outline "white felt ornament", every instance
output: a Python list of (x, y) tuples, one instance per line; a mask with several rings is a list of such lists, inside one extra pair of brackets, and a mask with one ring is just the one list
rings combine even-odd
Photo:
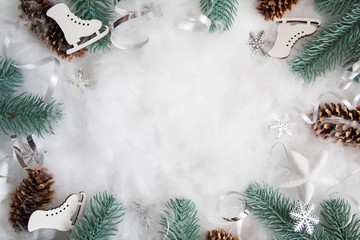
[[(271, 57), (278, 58), (287, 58), (289, 55), (292, 47), (296, 42), (298, 40), (302, 37), (313, 34), (320, 25), (321, 24), (320, 20), (315, 19), (301, 18), (284, 18), (276, 21), (280, 23), (278, 27), (277, 37), (274, 45), (272, 49), (268, 53)], [(310, 24), (315, 24), (315, 26)]]
[[(310, 160), (305, 157), (299, 153), (291, 150), (290, 154), (291, 158), (290, 159), (296, 169), (292, 172), (285, 176), (279, 180), (279, 186), (285, 188), (298, 187), (298, 191), (300, 196), (303, 201), (307, 204), (309, 203), (314, 193), (317, 184), (321, 184), (325, 185), (332, 186), (338, 183), (337, 179), (333, 177), (324, 175), (319, 173), (320, 168), (327, 162), (328, 156), (328, 152), (324, 151), (321, 154), (321, 158), (317, 161), (312, 161), (313, 163), (311, 166)], [(301, 191), (301, 187), (303, 187), (303, 191)]]
[[(71, 54), (99, 40), (107, 35), (110, 29), (106, 26), (106, 28), (103, 32), (99, 32), (102, 26), (102, 22), (98, 20), (84, 20), (79, 18), (73, 14), (65, 3), (60, 3), (55, 5), (48, 10), (46, 14), (51, 18), (55, 20), (60, 27), (64, 34), (66, 40), (69, 44), (74, 46), (74, 47), (66, 51), (67, 54)], [(96, 36), (85, 42), (79, 45), (80, 39), (82, 37), (92, 36), (96, 32)]]
[(37, 210), (32, 213), (29, 220), (28, 225), (28, 231), (31, 232), (36, 230), (45, 228), (50, 229), (56, 229), (60, 231), (68, 231), (76, 222), (79, 216), (82, 214), (86, 199), (86, 195), (84, 192), (80, 192), (80, 198), (77, 194), (73, 194), (68, 197), (63, 204), (56, 208), (44, 211), (45, 210)]

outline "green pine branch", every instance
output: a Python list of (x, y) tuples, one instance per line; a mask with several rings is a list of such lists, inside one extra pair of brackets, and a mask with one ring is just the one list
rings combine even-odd
[(114, 235), (117, 230), (115, 226), (122, 221), (121, 217), (123, 217), (125, 213), (125, 209), (122, 202), (117, 199), (115, 195), (108, 195), (106, 191), (101, 194), (99, 193), (90, 200), (90, 208), (87, 208), (87, 212), (83, 215), (75, 225), (75, 228), (71, 230), (70, 234), (68, 239), (75, 240), (104, 240)]
[(332, 16), (339, 15), (345, 12), (356, 4), (360, 2), (359, 0), (315, 0), (315, 7), (316, 11), (320, 12), (320, 13)]
[[(68, 0), (68, 4), (72, 12), (77, 16), (82, 19), (87, 20), (96, 19), (102, 21), (103, 25), (99, 32), (105, 31), (105, 26), (110, 26), (110, 22), (112, 21), (115, 1), (107, 0)], [(108, 35), (94, 43), (89, 46), (90, 52), (94, 52), (98, 50), (104, 51), (109, 49), (110, 44), (111, 46), (110, 34), (106, 34)], [(88, 37), (83, 40), (84, 42), (90, 39), (96, 35), (91, 35), (93, 36)]]
[(200, 5), (202, 13), (206, 15), (210, 19), (212, 23), (210, 27), (210, 31), (213, 32), (217, 30), (223, 31), (225, 30), (229, 30), (232, 25), (234, 18), (235, 15), (236, 17), (238, 1), (236, 0), (201, 0)]
[(191, 200), (183, 198), (175, 198), (175, 200), (171, 199), (166, 205), (167, 209), (165, 212), (166, 216), (162, 216), (161, 222), (160, 223), (163, 228), (164, 229), (160, 232), (165, 240), (194, 240), (203, 239), (203, 236), (199, 235), (200, 230), (200, 226), (198, 224), (197, 212), (195, 204)]
[(356, 214), (352, 214), (350, 204), (342, 199), (332, 199), (328, 200), (321, 204), (322, 209), (321, 214), (323, 219), (322, 224), (324, 225), (325, 231), (335, 239), (347, 240), (353, 240), (360, 239), (360, 231), (359, 227), (360, 221), (356, 216)]
[(330, 24), (325, 28), (318, 31), (318, 36), (315, 36), (312, 41), (305, 45), (301, 55), (297, 56), (297, 58), (290, 62), (292, 71), (293, 71), (309, 81), (314, 79), (319, 76), (325, 74), (326, 70), (331, 70), (339, 62), (346, 61), (345, 55), (349, 50), (349, 46), (352, 46), (355, 41), (355, 43), (360, 41), (360, 2), (352, 7), (341, 19)]
[(23, 75), (21, 70), (12, 65), (16, 63), (14, 61), (10, 59), (6, 59), (2, 57), (0, 57), (0, 91), (3, 95), (7, 95), (12, 94), (16, 92), (15, 88), (19, 87), (23, 80)]
[(279, 189), (274, 189), (270, 186), (265, 184), (253, 183), (245, 190), (244, 195), (245, 199), (243, 200), (251, 213), (255, 215), (257, 219), (264, 223), (266, 227), (270, 229), (275, 235), (274, 239), (291, 240), (301, 240), (305, 239), (322, 240), (330, 239), (325, 235), (324, 230), (321, 226), (317, 225), (314, 228), (314, 234), (312, 235), (307, 234), (305, 228), (300, 232), (294, 232), (293, 228), (295, 221), (290, 216), (289, 212), (295, 209), (295, 202), (292, 202), (281, 193), (280, 194)]
[(22, 94), (15, 97), (11, 95), (7, 96), (0, 101), (0, 128), (3, 133), (8, 134), (21, 134), (29, 135), (35, 133), (41, 136), (44, 133), (53, 133), (53, 126), (62, 116), (61, 104), (55, 102), (54, 100), (47, 104), (43, 100), (41, 97)]

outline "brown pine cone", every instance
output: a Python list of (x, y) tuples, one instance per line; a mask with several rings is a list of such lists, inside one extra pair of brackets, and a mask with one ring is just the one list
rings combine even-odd
[(318, 121), (312, 125), (312, 127), (316, 134), (325, 138), (333, 138), (336, 140), (345, 144), (351, 144), (360, 146), (360, 130), (357, 128), (360, 128), (360, 105), (354, 110), (349, 110), (346, 106), (339, 103), (338, 104), (330, 103), (331, 104), (326, 103), (325, 106), (319, 104), (319, 112), (317, 117)]
[(52, 175), (48, 173), (46, 169), (42, 168), (38, 171), (35, 167), (34, 171), (28, 171), (28, 178), (24, 178), (21, 184), (17, 186), (14, 193), (11, 198), (13, 202), (8, 206), (10, 206), (9, 221), (14, 229), (17, 231), (26, 230), (30, 216), (34, 211), (49, 204), (52, 200), (52, 196), (55, 192), (51, 188), (54, 183)]
[(297, 0), (258, 0), (259, 4), (256, 8), (260, 14), (264, 15), (266, 21), (267, 20), (271, 20), (273, 21), (275, 17), (279, 18), (279, 19), (283, 17), (284, 13), (288, 10), (291, 10), (292, 5), (297, 3)]
[(237, 237), (232, 236), (231, 234), (222, 229), (218, 230), (218, 229), (210, 231), (209, 231), (207, 235), (207, 240), (237, 240)]
[(64, 34), (58, 24), (51, 18), (46, 15), (47, 10), (53, 6), (48, 0), (20, 0), (19, 10), (21, 11), (19, 17), (25, 21), (29, 27), (32, 32), (36, 35), (38, 39), (42, 40), (47, 46), (50, 50), (50, 48), (57, 53), (59, 57), (71, 61), (73, 57), (83, 57), (86, 51), (85, 48), (81, 50), (69, 55), (65, 53), (69, 49), (73, 47), (66, 42)]

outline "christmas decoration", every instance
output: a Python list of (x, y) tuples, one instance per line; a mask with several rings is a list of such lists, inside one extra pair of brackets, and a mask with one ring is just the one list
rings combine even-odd
[[(313, 34), (317, 30), (315, 28), (320, 26), (320, 20), (301, 18), (285, 18), (276, 21), (280, 23), (278, 27), (277, 37), (274, 45), (272, 49), (268, 53), (271, 57), (280, 58), (284, 58), (288, 57), (293, 46), (299, 39), (305, 36)], [(311, 25), (315, 23), (316, 27)], [(294, 24), (295, 21), (298, 24)]]
[(38, 148), (35, 143), (32, 136), (28, 136), (27, 141), (26, 143), (23, 143), (23, 148), (20, 147), (20, 143), (19, 140), (16, 135), (12, 135), (14, 136), (11, 136), (12, 140), (12, 144), (14, 156), (18, 161), (23, 168), (27, 170), (31, 170), (35, 168), (36, 167), (38, 168), (42, 166), (44, 159), (44, 152), (42, 149), (38, 149)]
[(159, 4), (155, 2), (151, 2), (149, 3), (143, 3), (140, 8), (140, 14), (143, 16), (150, 14), (155, 15), (153, 16), (159, 17), (163, 15), (161, 8)]
[(291, 158), (290, 159), (292, 163), (296, 168), (294, 172), (291, 172), (286, 176), (279, 180), (279, 186), (284, 188), (297, 187), (302, 187), (305, 189), (298, 188), (298, 191), (301, 198), (307, 204), (309, 203), (314, 193), (317, 184), (322, 184), (331, 186), (336, 184), (338, 181), (334, 177), (326, 176), (322, 174), (318, 174), (321, 167), (326, 164), (328, 157), (328, 153), (325, 151), (321, 152), (321, 156), (319, 160), (310, 162), (311, 161), (299, 153), (291, 150), (290, 154)]
[(85, 76), (84, 72), (82, 68), (78, 68), (76, 72), (76, 75), (74, 75), (68, 76), (68, 82), (74, 86), (78, 87), (82, 91), (90, 88), (94, 85), (93, 81), (89, 78)]
[(55, 102), (54, 100), (47, 104), (45, 104), (43, 99), (38, 96), (34, 96), (22, 94), (15, 97), (9, 95), (2, 99), (0, 103), (0, 128), (4, 134), (17, 134), (21, 133), (28, 135), (36, 133), (42, 137), (42, 133), (53, 133), (53, 124), (57, 122), (62, 116), (62, 111), (60, 107), (61, 105)]
[(106, 239), (110, 236), (113, 235), (116, 230), (114, 227), (116, 224), (122, 221), (121, 219), (124, 214), (125, 208), (123, 207), (123, 203), (118, 200), (115, 195), (108, 194), (105, 190), (102, 194), (99, 193), (90, 200), (90, 208), (87, 208), (87, 212), (77, 221), (74, 228), (70, 231), (69, 239), (77, 240), (80, 239)]
[[(55, 20), (60, 27), (64, 33), (66, 41), (75, 47), (67, 50), (66, 53), (69, 54), (73, 53), (94, 43), (107, 35), (110, 29), (106, 26), (104, 32), (103, 30), (100, 34), (99, 30), (102, 26), (101, 21), (97, 20), (84, 20), (77, 17), (70, 11), (66, 4), (59, 3), (49, 9), (46, 14), (50, 17)], [(82, 37), (87, 37), (96, 33), (96, 36), (78, 45)]]
[(10, 184), (7, 183), (7, 179), (9, 170), (9, 166), (7, 162), (3, 160), (3, 161), (0, 162), (0, 203), (7, 197), (10, 189)]
[(19, 10), (21, 11), (19, 17), (25, 21), (29, 27), (32, 32), (36, 35), (38, 39), (42, 40), (46, 45), (58, 54), (58, 56), (64, 59), (68, 59), (70, 61), (75, 57), (83, 57), (85, 53), (85, 50), (81, 50), (77, 52), (69, 55), (65, 52), (72, 47), (66, 42), (66, 41), (63, 33), (58, 24), (52, 19), (47, 16), (46, 17), (46, 13), (53, 5), (47, 1), (49, 0), (20, 0)]
[(265, 20), (274, 20), (275, 17), (279, 18), (279, 19), (283, 17), (284, 13), (288, 10), (290, 11), (292, 7), (292, 5), (297, 3), (297, 0), (258, 0), (259, 4), (256, 8), (260, 14), (262, 14), (265, 18)]
[(316, 135), (320, 136), (326, 139), (328, 138), (332, 138), (339, 142), (341, 142), (345, 144), (360, 145), (360, 135), (359, 128), (360, 114), (359, 107), (353, 110), (349, 110), (346, 106), (340, 103), (336, 104), (332, 103), (326, 103), (323, 105), (319, 105), (319, 109), (316, 123), (312, 125), (313, 130), (315, 131)]
[(296, 221), (296, 223), (294, 226), (294, 231), (296, 232), (300, 232), (305, 228), (306, 228), (306, 232), (310, 235), (312, 235), (314, 230), (314, 225), (318, 224), (320, 222), (319, 218), (315, 215), (314, 214), (315, 209), (315, 205), (312, 204), (306, 205), (301, 201), (297, 201), (296, 205), (296, 209), (290, 212), (290, 217)]
[[(102, 27), (99, 31), (103, 33), (107, 27), (110, 27), (110, 23), (113, 19), (114, 9), (114, 5), (116, 5), (117, 1), (112, 2), (108, 0), (93, 0), (89, 1), (79, 0), (67, 0), (67, 4), (72, 12), (79, 18), (86, 20), (90, 20), (94, 19), (98, 20), (102, 22)], [(90, 52), (93, 52), (97, 50), (101, 50), (103, 51), (108, 49), (111, 44), (110, 38), (110, 34), (108, 34), (100, 40), (94, 43), (89, 46)], [(92, 37), (83, 39), (84, 42), (89, 40)]]
[(197, 216), (197, 212), (195, 204), (191, 200), (184, 198), (177, 198), (171, 199), (166, 203), (165, 217), (163, 215), (160, 223), (163, 228), (164, 229), (160, 232), (164, 238), (169, 240), (188, 239), (196, 240), (198, 239), (202, 239), (202, 236), (199, 234), (200, 230), (200, 226), (197, 224), (199, 220)]
[[(129, 207), (128, 208), (130, 211), (135, 212), (141, 224), (142, 223), (145, 227), (147, 229), (149, 229), (151, 226), (151, 219), (152, 221), (151, 212), (151, 208), (143, 206), (141, 198), (140, 200), (134, 201), (133, 200), (133, 204)], [(154, 204), (151, 206), (154, 207)]]
[(271, 42), (265, 39), (265, 32), (266, 31), (262, 30), (257, 33), (256, 37), (255, 34), (251, 32), (249, 34), (249, 45), (254, 55), (258, 54), (263, 56), (266, 57), (268, 56), (267, 52), (264, 50), (266, 46), (270, 46), (271, 44)]
[(238, 1), (236, 0), (201, 0), (200, 3), (201, 10), (203, 14), (204, 14), (210, 19), (212, 23), (210, 27), (210, 32), (213, 32), (217, 30), (220, 31), (229, 30), (232, 25), (234, 18), (235, 15), (236, 17)]
[(21, 82), (22, 84), (23, 78), (22, 71), (18, 68), (17, 68), (12, 65), (17, 64), (13, 60), (0, 57), (0, 92), (4, 95), (12, 94), (16, 92), (15, 88), (20, 87)]
[(343, 13), (349, 9), (355, 4), (359, 2), (358, 0), (315, 0), (315, 7), (318, 12), (331, 15), (332, 16), (334, 16)]
[(206, 240), (237, 240), (237, 237), (233, 236), (229, 233), (222, 229), (218, 230), (218, 229), (210, 231), (209, 231), (206, 237)]
[(81, 214), (86, 200), (86, 195), (84, 192), (80, 192), (81, 198), (77, 194), (73, 194), (68, 196), (64, 203), (57, 207), (46, 211), (42, 210), (37, 210), (32, 213), (29, 220), (28, 225), (28, 231), (31, 232), (36, 230), (45, 228), (50, 229), (55, 229), (61, 231), (67, 231), (71, 229), (73, 225)]
[[(297, 73), (306, 80), (310, 81), (321, 75), (324, 75), (327, 70), (331, 70), (340, 62), (346, 67), (347, 67), (360, 59), (360, 50), (356, 51), (360, 37), (360, 30), (358, 26), (360, 19), (360, 3), (354, 3), (344, 14), (339, 20), (336, 20), (326, 26), (328, 27), (319, 30), (317, 36), (314, 36), (310, 42), (304, 45), (304, 49), (300, 55), (298, 55), (296, 59), (290, 62), (291, 68), (293, 72)], [(334, 1), (330, 1), (329, 2), (334, 3)]]
[(279, 139), (283, 134), (287, 134), (288, 136), (292, 136), (291, 130), (296, 124), (290, 121), (285, 115), (281, 115), (281, 116), (274, 120), (272, 124), (270, 126), (269, 124), (269, 129), (277, 132), (277, 139)]
[(24, 179), (20, 185), (16, 188), (15, 193), (11, 196), (12, 202), (10, 205), (10, 216), (9, 221), (15, 230), (22, 230), (27, 229), (28, 222), (31, 214), (36, 210), (49, 204), (52, 200), (52, 196), (55, 192), (51, 188), (54, 183), (52, 175), (50, 175), (44, 167), (40, 169), (36, 169), (28, 172), (28, 178)]

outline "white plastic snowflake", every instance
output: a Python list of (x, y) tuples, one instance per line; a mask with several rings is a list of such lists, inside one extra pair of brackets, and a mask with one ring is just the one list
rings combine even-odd
[(93, 85), (93, 83), (91, 79), (85, 76), (84, 72), (82, 68), (80, 68), (76, 70), (76, 75), (68, 76), (68, 79), (69, 83), (77, 87), (81, 90), (85, 90), (91, 88)]
[(273, 122), (269, 127), (269, 129), (270, 129), (277, 132), (278, 133), (277, 138), (280, 138), (284, 133), (288, 135), (288, 136), (292, 136), (291, 130), (296, 124), (292, 122), (285, 117), (285, 115), (282, 115), (282, 116), (275, 120)]
[(290, 212), (290, 214), (291, 218), (295, 220), (296, 222), (294, 226), (294, 231), (296, 232), (300, 232), (305, 227), (308, 234), (312, 235), (314, 230), (314, 225), (318, 224), (320, 221), (318, 217), (314, 214), (315, 209), (315, 205), (312, 204), (306, 205), (301, 201), (297, 201), (296, 206), (297, 206), (295, 210)]
[(269, 45), (273, 44), (269, 41), (265, 39), (265, 32), (264, 30), (260, 30), (256, 36), (255, 35), (255, 34), (251, 32), (249, 34), (249, 45), (254, 55), (259, 54), (265, 57), (269, 56), (268, 55), (264, 48), (267, 46), (271, 46)]

